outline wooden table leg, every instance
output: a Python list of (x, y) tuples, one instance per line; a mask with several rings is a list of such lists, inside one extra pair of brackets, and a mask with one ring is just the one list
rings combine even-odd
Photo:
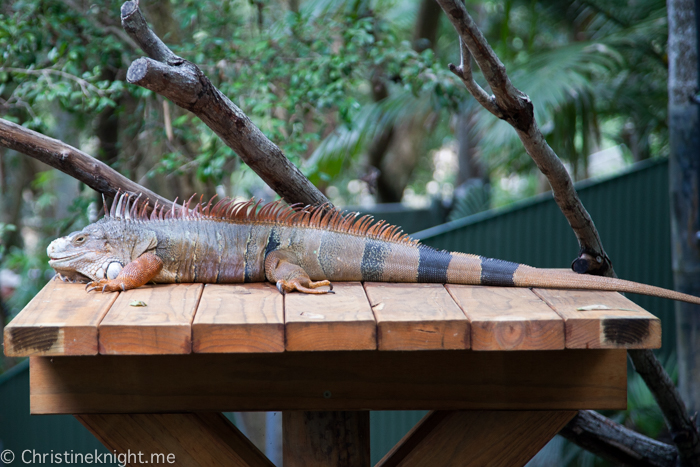
[(577, 412), (573, 411), (433, 411), (428, 414), (378, 463), (376, 467), (417, 467), (429, 465), (438, 467), (457, 466), (496, 466), (513, 467), (525, 465)]
[(134, 467), (146, 464), (187, 466), (258, 467), (274, 467), (272, 463), (227, 419), (220, 413), (192, 413), (188, 414), (100, 414), (76, 415), (77, 419), (101, 441), (111, 453), (122, 455), (126, 462), (117, 459), (119, 463)]
[(368, 467), (370, 462), (369, 411), (328, 411), (318, 412), (284, 411), (283, 416), (283, 461), (284, 467)]

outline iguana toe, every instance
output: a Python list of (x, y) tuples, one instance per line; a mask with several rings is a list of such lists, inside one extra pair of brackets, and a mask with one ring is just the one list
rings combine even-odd
[(89, 282), (86, 286), (86, 290), (88, 293), (101, 288), (101, 292), (109, 292), (124, 291), (126, 290), (125, 286), (123, 282), (117, 280), (101, 279), (102, 280)]
[[(327, 280), (319, 281), (315, 282), (298, 278), (294, 278), (289, 280), (278, 280), (276, 284), (277, 288), (283, 295), (287, 292), (291, 292), (296, 291), (309, 294), (320, 294), (335, 293), (332, 289), (332, 284)], [(329, 286), (330, 290), (317, 290), (318, 287), (322, 287), (324, 286)]]

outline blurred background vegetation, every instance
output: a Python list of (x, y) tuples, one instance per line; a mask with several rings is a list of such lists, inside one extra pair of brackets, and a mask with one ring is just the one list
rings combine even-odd
[[(547, 184), (523, 149), (513, 130), (479, 107), (445, 65), (459, 60), (456, 35), (434, 0), (163, 0), (143, 2), (142, 8), (155, 31), (178, 54), (199, 65), (336, 205), (366, 208), (377, 203), (402, 203), (415, 207), (441, 203), (451, 220), (548, 190)], [(275, 195), (200, 120), (151, 92), (124, 82), (129, 63), (142, 54), (120, 28), (118, 1), (105, 0), (7, 0), (0, 7), (0, 116), (83, 149), (132, 179), (171, 199), (197, 193), (273, 199)], [(486, 1), (469, 1), (469, 7), (506, 67), (514, 84), (532, 97), (540, 126), (577, 181), (621, 169), (635, 160), (667, 156), (666, 8), (664, 0), (617, 1)], [(16, 285), (16, 292), (2, 304), (6, 315), (14, 314), (49, 276), (43, 252), (48, 240), (96, 218), (95, 194), (71, 179), (20, 154), (0, 148), (0, 238), (3, 269), (19, 275), (18, 283), (6, 272), (4, 284)]]
[[(142, 8), (155, 31), (178, 54), (202, 67), (215, 84), (237, 104), (336, 205), (368, 208), (377, 203), (402, 203), (414, 207), (439, 204), (451, 220), (548, 190), (548, 185), (525, 152), (512, 129), (480, 108), (446, 66), (459, 60), (456, 35), (434, 0), (174, 0), (143, 2)], [(141, 53), (118, 23), (121, 2), (106, 0), (9, 0), (0, 4), (0, 116), (83, 149), (134, 180), (171, 199), (197, 193), (272, 199), (276, 195), (195, 117), (153, 93), (125, 82), (126, 69)], [(634, 161), (668, 155), (665, 1), (486, 1), (469, 1), (469, 7), (506, 67), (514, 84), (532, 97), (538, 122), (576, 181), (617, 171)], [(18, 311), (50, 276), (44, 252), (48, 241), (97, 217), (96, 194), (68, 177), (18, 153), (0, 148), (0, 282), (7, 292), (1, 304), (5, 320)]]
[[(451, 220), (547, 191), (548, 185), (524, 151), (512, 128), (481, 109), (447, 68), (447, 63), (460, 61), (456, 35), (434, 0), (168, 0), (140, 2), (152, 29), (179, 55), (197, 64), (336, 205), (369, 209), (377, 203), (402, 203), (412, 207), (439, 206)], [(134, 180), (170, 199), (197, 194), (274, 199), (275, 195), (198, 119), (153, 93), (125, 82), (127, 66), (142, 54), (121, 29), (118, 0), (4, 0), (0, 5), (0, 116), (80, 148)], [(532, 98), (538, 122), (552, 147), (565, 162), (575, 181), (613, 173), (638, 160), (668, 156), (667, 100), (666, 3), (662, 0), (606, 1), (467, 0), (468, 7), (506, 67), (513, 83)], [(97, 219), (97, 194), (64, 175), (18, 153), (0, 147), (0, 321), (8, 322), (51, 276), (44, 250), (50, 240)], [(643, 387), (632, 394), (636, 400), (625, 419), (655, 436), (664, 426), (643, 420), (645, 411), (657, 410)], [(5, 358), (0, 365), (0, 373), (14, 363)]]

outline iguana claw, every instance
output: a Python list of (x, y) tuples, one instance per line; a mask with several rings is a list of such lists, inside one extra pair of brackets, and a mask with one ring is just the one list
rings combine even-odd
[(101, 287), (101, 292), (107, 292), (120, 291), (124, 291), (126, 290), (125, 286), (122, 282), (114, 280), (102, 279), (98, 281), (93, 281), (89, 282), (86, 286), (86, 290), (88, 293)]

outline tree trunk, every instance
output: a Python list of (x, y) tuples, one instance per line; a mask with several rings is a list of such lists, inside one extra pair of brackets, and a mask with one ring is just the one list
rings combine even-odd
[[(669, 68), (669, 121), (671, 154), (669, 159), (673, 267), (676, 290), (695, 295), (700, 294), (700, 108), (694, 96), (698, 88), (698, 42), (695, 4), (692, 0), (668, 0), (669, 41), (668, 46)], [(700, 306), (676, 302), (676, 316), (679, 377), (679, 390), (691, 414), (700, 410)], [(700, 450), (696, 435), (685, 457), (681, 449), (682, 465), (698, 465), (700, 461)], [(675, 443), (687, 443), (686, 436)]]
[[(668, 4), (669, 22), (669, 108), (671, 155), (670, 160), (670, 192), (672, 225), (673, 267), (676, 290), (696, 295), (700, 293), (700, 131), (699, 105), (692, 100), (698, 86), (698, 59), (694, 1), (690, 0), (670, 0)], [(700, 410), (700, 307), (676, 302), (677, 316), (679, 375), (679, 386), (691, 413)]]
[(442, 13), (440, 6), (433, 0), (422, 0), (418, 14), (416, 26), (414, 31), (413, 44), (414, 49), (421, 52), (429, 48), (435, 49), (436, 40), (440, 17)]
[[(369, 149), (369, 164), (379, 170), (379, 175), (377, 179), (377, 202), (382, 203), (401, 202), (403, 193), (420, 158), (425, 152), (424, 139), (425, 133), (423, 117), (417, 117), (388, 128), (376, 137)], [(441, 14), (441, 9), (434, 0), (422, 0), (414, 29), (413, 48), (420, 52), (429, 48), (434, 48)], [(378, 102), (388, 96), (388, 91), (381, 70), (377, 70), (371, 81), (374, 100)]]
[[(115, 107), (108, 106), (99, 113), (95, 121), (94, 132), (99, 142), (97, 153), (97, 158), (101, 160), (111, 167), (119, 160), (119, 152), (120, 120), (117, 111)], [(113, 67), (118, 61), (118, 56), (112, 56), (110, 59), (111, 64), (106, 66), (102, 71), (100, 79), (111, 82), (117, 79), (117, 70)], [(117, 99), (117, 104), (119, 107), (121, 99)]]
[(464, 110), (458, 115), (456, 133), (458, 144), (458, 171), (455, 186), (459, 186), (473, 179), (481, 179), (484, 183), (488, 182), (488, 178), (478, 156), (478, 148), (479, 138), (473, 128), (477, 113), (469, 110)]

